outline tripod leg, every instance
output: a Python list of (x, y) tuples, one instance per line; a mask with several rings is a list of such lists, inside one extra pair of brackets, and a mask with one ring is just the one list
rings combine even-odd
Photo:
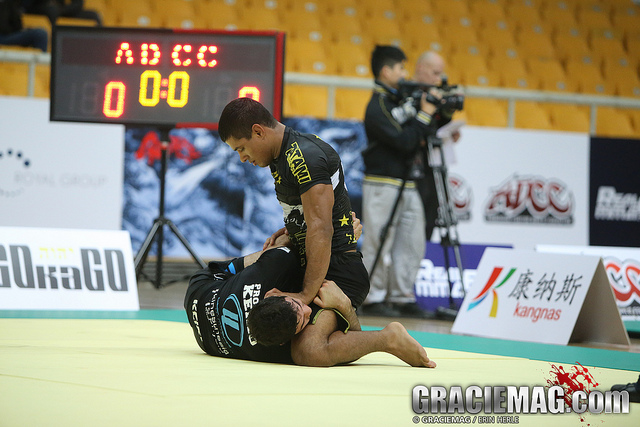
[(206, 268), (207, 264), (201, 259), (199, 257), (191, 246), (187, 240), (181, 233), (175, 224), (171, 220), (167, 220), (168, 225), (175, 235), (176, 235), (183, 245), (191, 255), (196, 262), (202, 267), (200, 268)]
[(153, 240), (156, 235), (157, 231), (161, 228), (163, 224), (161, 220), (156, 219), (145, 240), (139, 250), (134, 261), (135, 269), (137, 278), (139, 275), (145, 262), (151, 247)]
[(163, 251), (164, 229), (165, 227), (161, 226), (158, 231), (157, 248), (156, 274), (156, 280), (154, 285), (158, 290), (162, 285), (162, 271)]

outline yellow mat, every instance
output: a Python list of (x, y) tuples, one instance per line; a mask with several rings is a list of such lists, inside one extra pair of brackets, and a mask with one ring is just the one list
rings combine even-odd
[[(232, 360), (207, 356), (198, 348), (188, 324), (175, 322), (138, 320), (43, 319), (0, 319), (0, 427), (35, 426), (155, 426), (416, 426), (411, 403), (412, 390), (415, 385), (435, 386), (545, 385), (552, 367), (551, 363), (518, 358), (427, 348), (428, 355), (438, 363), (437, 369), (411, 368), (392, 356), (382, 353), (371, 354), (350, 365), (330, 368), (312, 368)], [(519, 426), (640, 426), (640, 405), (631, 403), (630, 414), (605, 414), (519, 415)], [(587, 367), (595, 380), (604, 385), (629, 382), (637, 378), (637, 372)]]

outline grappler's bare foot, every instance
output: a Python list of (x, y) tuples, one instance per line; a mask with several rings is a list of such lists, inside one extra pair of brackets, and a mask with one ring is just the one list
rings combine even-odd
[(382, 330), (387, 336), (388, 352), (394, 355), (414, 367), (424, 367), (435, 368), (437, 364), (429, 359), (425, 350), (413, 337), (411, 337), (403, 325), (397, 322), (392, 322)]

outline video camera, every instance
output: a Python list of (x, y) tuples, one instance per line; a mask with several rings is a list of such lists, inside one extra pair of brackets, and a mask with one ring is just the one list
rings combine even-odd
[[(435, 105), (441, 111), (446, 111), (451, 113), (463, 110), (465, 96), (455, 91), (459, 85), (449, 85), (446, 77), (443, 77), (441, 85), (437, 86), (412, 81), (404, 80), (399, 83), (399, 93), (403, 101), (409, 100), (413, 100), (413, 105), (418, 111), (420, 108), (420, 100), (423, 93), (427, 92), (427, 101)], [(433, 88), (441, 90), (443, 97), (439, 100), (428, 92)]]

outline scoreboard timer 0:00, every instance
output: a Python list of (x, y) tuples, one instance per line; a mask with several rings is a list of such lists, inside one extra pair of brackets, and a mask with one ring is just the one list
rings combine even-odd
[(178, 31), (159, 29), (130, 29), (95, 27), (59, 27), (55, 30), (52, 53), (51, 120), (165, 126), (198, 126), (215, 128), (221, 111), (228, 102), (239, 97), (250, 97), (261, 102), (278, 120), (281, 116), (282, 97), (284, 34), (279, 32)]

